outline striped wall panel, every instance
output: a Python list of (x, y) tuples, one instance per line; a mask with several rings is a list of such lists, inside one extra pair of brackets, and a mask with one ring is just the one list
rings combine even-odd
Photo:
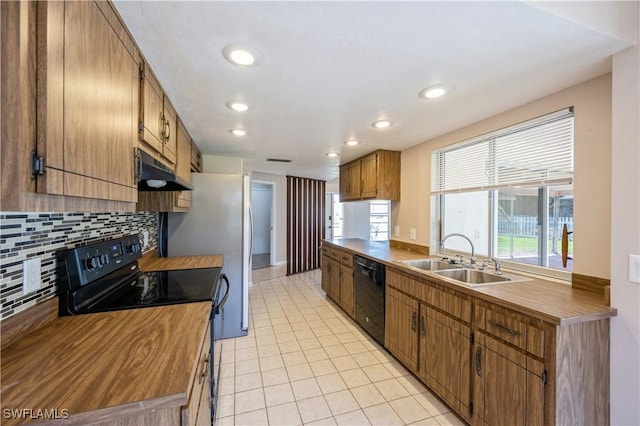
[(287, 276), (319, 268), (320, 264), (320, 247), (325, 231), (325, 181), (291, 176), (287, 176)]

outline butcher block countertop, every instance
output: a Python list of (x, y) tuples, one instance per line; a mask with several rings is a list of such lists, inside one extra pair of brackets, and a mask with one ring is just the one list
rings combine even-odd
[[(473, 288), (443, 279), (428, 273), (423, 273), (399, 263), (399, 261), (428, 258), (429, 256), (401, 249), (389, 247), (388, 243), (346, 238), (342, 239), (325, 240), (322, 244), (333, 245), (344, 250), (378, 261), (396, 269), (420, 278), (426, 278), (441, 285), (508, 308), (527, 314), (544, 321), (558, 325), (566, 325), (598, 319), (612, 317), (617, 314), (617, 310), (604, 304), (600, 295), (583, 290), (575, 289), (570, 285), (527, 275), (529, 281), (479, 286)], [(518, 273), (507, 272), (511, 275), (526, 275)]]
[(163, 258), (157, 257), (154, 251), (149, 251), (138, 261), (139, 269), (144, 272), (149, 271), (161, 271), (181, 269), (195, 269), (221, 267), (223, 266), (224, 255), (210, 255), (188, 256), (175, 256)]
[[(51, 323), (20, 339), (1, 353), (2, 379), (1, 389), (2, 409), (56, 409), (59, 416), (67, 410), (70, 418), (64, 421), (80, 424), (101, 420), (135, 407), (142, 408), (179, 407), (187, 404), (189, 385), (196, 373), (194, 366), (206, 332), (211, 303), (203, 302), (125, 310), (57, 318)], [(3, 418), (2, 425), (21, 424), (24, 420)]]

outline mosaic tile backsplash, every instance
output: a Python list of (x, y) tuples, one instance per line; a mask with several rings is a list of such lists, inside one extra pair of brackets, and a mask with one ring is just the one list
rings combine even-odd
[[(143, 245), (143, 234), (146, 230), (149, 235), (149, 244), (143, 247), (143, 252), (157, 247), (157, 214), (144, 212), (134, 213), (21, 213), (0, 212), (0, 321), (8, 317), (56, 294), (57, 266), (55, 255), (59, 250), (127, 235), (138, 234)], [(35, 257), (41, 258), (41, 285), (38, 291), (28, 294), (23, 294), (23, 261)]]

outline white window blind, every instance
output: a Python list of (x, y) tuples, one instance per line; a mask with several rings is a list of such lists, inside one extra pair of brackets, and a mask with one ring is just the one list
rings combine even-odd
[(432, 152), (432, 194), (468, 191), (489, 190), (508, 187), (568, 183), (572, 181), (573, 173), (573, 109), (566, 109), (523, 123)]

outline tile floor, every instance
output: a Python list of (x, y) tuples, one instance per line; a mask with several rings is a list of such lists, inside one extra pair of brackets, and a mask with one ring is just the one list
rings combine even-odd
[(320, 270), (284, 277), (284, 267), (253, 270), (253, 285), (250, 289), (250, 330), (248, 336), (223, 341), (218, 407), (217, 425), (312, 425), (460, 425), (465, 424), (433, 395), (413, 376), (367, 335), (333, 303), (327, 300), (320, 286)]

